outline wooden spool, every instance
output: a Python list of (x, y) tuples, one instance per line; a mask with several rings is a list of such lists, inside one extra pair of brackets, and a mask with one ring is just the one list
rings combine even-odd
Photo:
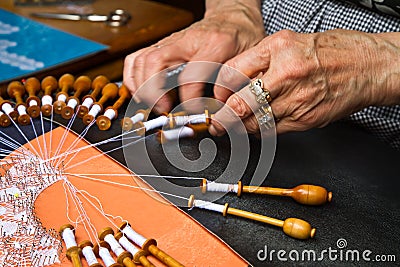
[[(68, 248), (66, 253), (67, 257), (72, 263), (74, 267), (82, 267), (81, 257), (82, 253), (81, 248), (78, 246), (72, 246)], [(62, 235), (64, 230), (65, 230), (68, 228), (72, 230), (74, 230), (74, 227), (70, 224), (66, 224), (61, 226), (59, 232), (62, 237)]]
[[(172, 257), (157, 247), (157, 241), (154, 239), (152, 239), (151, 238), (146, 240), (142, 247), (142, 248), (145, 252), (149, 253), (154, 256), (169, 267), (184, 267), (184, 266)], [(123, 222), (119, 227), (120, 231), (123, 231), (124, 228), (129, 225), (128, 222)]]
[[(52, 94), (58, 87), (58, 83), (56, 79), (52, 76), (48, 76), (44, 78), (41, 83), (41, 87), (44, 92), (44, 95), (50, 97), (51, 99)], [(49, 116), (52, 114), (52, 110), (53, 110), (52, 104), (43, 104), (43, 100), (42, 103), (41, 112), (42, 112), (44, 116)]]
[[(93, 250), (97, 257), (100, 257), (99, 251), (101, 246), (102, 247), (103, 247), (109, 250), (110, 250), (110, 247), (107, 242), (103, 241), (101, 241), (97, 244), (95, 244)], [(108, 266), (111, 267), (124, 267), (123, 265), (117, 262), (114, 263)]]
[[(82, 100), (83, 104), (87, 98), (90, 98), (92, 103), (94, 103), (104, 87), (105, 86), (110, 82), (108, 78), (102, 75), (98, 75), (92, 82), (92, 91), (90, 95), (86, 95)], [(90, 106), (88, 106), (80, 105), (77, 112), (78, 112), (77, 116), (82, 119), (89, 111)]]
[[(87, 240), (85, 240), (79, 243), (79, 248), (83, 251), (84, 248), (89, 246), (90, 247), (93, 249), (93, 245), (91, 241)], [(88, 266), (90, 267), (101, 267), (103, 266), (99, 263), (94, 263), (90, 265)]]
[[(123, 84), (119, 89), (118, 93), (119, 97), (115, 103), (110, 107), (108, 107), (103, 115), (99, 116), (96, 122), (97, 125), (100, 130), (108, 130), (111, 126), (111, 120), (115, 119), (118, 115), (118, 111), (125, 102), (126, 100), (130, 99), (131, 94), (127, 87)], [(111, 109), (113, 115), (112, 118), (106, 115), (108, 109)]]
[[(18, 108), (19, 106), (23, 107), (24, 111), (25, 112), (26, 112), (26, 108), (25, 104), (23, 100), (23, 97), (26, 91), (24, 86), (21, 82), (17, 81), (13, 81), (8, 85), (7, 90), (8, 95), (12, 98), (16, 99), (16, 106), (14, 107)], [(21, 113), (19, 112), (18, 120), (17, 120), (20, 125), (28, 125), (30, 122), (30, 116), (26, 113)]]
[[(143, 250), (138, 250), (138, 252), (134, 254), (132, 260), (133, 258), (134, 263), (141, 265), (145, 267), (154, 267), (154, 266), (147, 258), (148, 253)], [(123, 235), (123, 233), (121, 232), (117, 232), (114, 236), (116, 240), (119, 240)]]
[[(73, 96), (68, 97), (66, 106), (62, 108), (61, 112), (61, 116), (65, 119), (69, 119), (73, 116), (75, 109), (76, 106), (79, 105), (80, 101), (80, 95), (85, 94), (90, 90), (91, 86), (91, 80), (89, 77), (85, 76), (81, 76), (76, 79), (74, 83), (73, 88), (75, 92)], [(76, 101), (77, 105), (73, 107), (69, 105), (74, 101)]]
[[(287, 196), (292, 198), (299, 203), (306, 205), (321, 205), (332, 201), (332, 192), (329, 192), (324, 188), (320, 186), (304, 184), (303, 185), (299, 185), (291, 189), (278, 188), (268, 187), (246, 186), (242, 186), (242, 192), (247, 193), (263, 194), (281, 196)], [(241, 195), (238, 193), (239, 197)]]
[[(59, 88), (62, 89), (58, 92), (56, 96), (56, 100), (53, 104), (54, 108), (54, 112), (57, 114), (61, 114), (62, 109), (66, 106), (65, 100), (68, 98), (69, 94), (69, 90), (73, 88), (73, 86), (75, 79), (73, 75), (67, 73), (61, 76), (58, 82)], [(64, 100), (59, 100), (59, 98), (66, 99), (63, 101)]]
[[(19, 115), (17, 111), (13, 109), (8, 115), (3, 113), (0, 116), (0, 124), (2, 127), (6, 127), (10, 125), (12, 120), (16, 122), (17, 122), (18, 118)], [(11, 102), (7, 100), (3, 99), (0, 95), (0, 109), (3, 110), (3, 105), (7, 104), (11, 106)]]
[[(102, 90), (102, 95), (99, 101), (95, 102), (92, 106), (98, 105), (101, 111), (103, 110), (103, 106), (106, 102), (115, 98), (118, 94), (118, 90), (119, 90), (117, 85), (113, 83), (109, 83), (103, 87)], [(83, 122), (85, 125), (89, 125), (95, 118), (95, 116), (91, 114), (89, 113), (83, 116)]]
[[(309, 223), (303, 220), (296, 218), (289, 218), (285, 220), (281, 220), (266, 216), (242, 210), (234, 208), (229, 207), (228, 202), (223, 206), (222, 215), (225, 216), (228, 214), (249, 219), (280, 227), (282, 228), (284, 233), (294, 238), (299, 239), (303, 239), (314, 238), (316, 231), (316, 229), (311, 227)], [(194, 195), (191, 195), (188, 202), (188, 207), (190, 208), (194, 207), (195, 201)], [(211, 203), (208, 205), (215, 205), (222, 206), (222, 205)]]
[(28, 114), (33, 118), (36, 118), (40, 116), (40, 104), (41, 102), (39, 97), (37, 96), (41, 89), (40, 81), (36, 78), (34, 77), (30, 77), (24, 83), (27, 94), (28, 92), (28, 97), (26, 101), (27, 109)]
[(126, 131), (130, 131), (134, 126), (136, 123), (141, 122), (142, 122), (142, 119), (141, 119), (137, 121), (133, 121), (132, 118), (133, 118), (137, 115), (140, 115), (138, 116), (143, 117), (143, 120), (146, 120), (150, 112), (150, 109), (145, 109), (147, 110), (141, 109), (140, 109), (135, 112), (135, 116), (131, 117), (125, 117), (121, 120), (121, 124), (122, 130)]

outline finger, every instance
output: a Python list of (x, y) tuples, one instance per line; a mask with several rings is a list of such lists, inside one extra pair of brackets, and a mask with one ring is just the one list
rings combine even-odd
[(221, 69), (217, 78), (217, 84), (214, 89), (214, 94), (217, 99), (221, 101), (225, 102), (231, 93), (227, 88), (231, 88), (235, 91), (242, 85), (245, 80), (242, 76), (253, 77), (257, 76), (260, 72), (264, 72), (268, 69), (270, 61), (270, 56), (269, 49), (265, 43), (267, 38), (266, 39), (254, 47), (245, 51), (237, 56), (227, 61)]
[[(179, 94), (181, 102), (186, 110), (193, 113), (204, 111), (204, 104), (202, 98), (204, 95), (204, 88), (206, 83), (213, 83), (216, 75), (221, 65), (219, 63), (215, 63), (213, 57), (206, 58), (201, 55), (195, 55), (191, 60), (186, 66), (178, 78), (179, 84)], [(192, 100), (196, 99), (196, 101)]]
[(144, 48), (137, 51), (127, 56), (124, 61), (123, 76), (123, 82), (128, 89), (130, 90), (132, 96), (133, 95), (134, 95), (136, 91), (137, 87), (136, 87), (134, 79), (135, 79), (134, 72), (134, 66), (135, 58), (145, 50), (148, 48)]
[(209, 132), (213, 135), (222, 135), (226, 130), (231, 128), (237, 126), (240, 121), (245, 119), (255, 113), (255, 112), (260, 106), (251, 90), (247, 86), (238, 92), (230, 96), (223, 107), (215, 114)]

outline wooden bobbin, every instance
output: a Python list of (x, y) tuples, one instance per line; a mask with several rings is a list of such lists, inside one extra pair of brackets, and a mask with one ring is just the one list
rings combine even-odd
[[(145, 267), (154, 267), (154, 266), (147, 258), (148, 253), (145, 251), (141, 249), (134, 254), (132, 260), (133, 258), (134, 263), (141, 265)], [(115, 239), (119, 241), (123, 235), (123, 233), (119, 231), (114, 235)]]
[[(170, 117), (170, 121), (169, 124), (170, 128), (174, 128), (178, 126), (181, 126), (195, 124), (200, 124), (198, 123), (210, 125), (211, 123), (211, 118), (213, 117), (212, 113), (210, 116), (208, 109), (205, 109), (203, 114), (186, 115), (184, 112), (182, 115), (178, 113), (176, 114), (172, 117)], [(202, 119), (200, 120), (199, 116), (203, 117), (204, 115), (205, 120)], [(184, 118), (183, 122), (177, 120)]]
[[(91, 79), (87, 76), (81, 76), (76, 79), (74, 83), (73, 88), (75, 92), (72, 96), (68, 97), (67, 101), (67, 105), (62, 108), (61, 112), (61, 116), (65, 119), (71, 119), (74, 113), (75, 109), (75, 107), (79, 105), (80, 101), (80, 95), (85, 94), (90, 90), (91, 86)], [(71, 106), (75, 101), (76, 105)]]
[[(103, 110), (103, 105), (108, 101), (116, 98), (117, 95), (119, 90), (117, 85), (114, 83), (108, 83), (101, 89), (102, 94), (101, 98), (96, 102), (93, 104), (92, 108), (96, 108), (96, 104), (98, 106), (99, 112)], [(85, 125), (89, 125), (95, 118), (97, 116), (97, 112), (96, 114), (92, 113), (92, 111), (89, 111), (88, 114), (84, 115), (83, 118), (83, 122)]]
[[(66, 253), (67, 257), (72, 263), (74, 267), (82, 267), (81, 257), (82, 253), (81, 248), (78, 246), (72, 246), (68, 248)], [(61, 226), (59, 232), (62, 237), (62, 235), (64, 230), (65, 230), (68, 228), (72, 230), (73, 232), (74, 228), (71, 224), (66, 224)]]
[(19, 112), (18, 120), (17, 120), (20, 125), (28, 125), (30, 122), (30, 117), (26, 112), (26, 106), (24, 102), (23, 97), (26, 91), (24, 86), (21, 82), (17, 81), (13, 81), (8, 85), (7, 90), (8, 95), (12, 98), (16, 99), (16, 106), (15, 106)]
[[(82, 119), (89, 111), (89, 109), (96, 100), (98, 96), (101, 92), (105, 85), (109, 83), (110, 82), (108, 78), (107, 77), (103, 75), (98, 75), (92, 82), (92, 87), (91, 85), (92, 90), (91, 94), (83, 97), (82, 101), (82, 105), (80, 105), (77, 112), (77, 116)], [(83, 102), (84, 104), (86, 99), (90, 104), (88, 106), (84, 105), (83, 106)]]
[[(291, 189), (278, 188), (270, 187), (246, 186), (242, 186), (242, 192), (246, 193), (263, 194), (279, 196), (287, 196), (293, 198), (297, 202), (306, 205), (321, 205), (332, 201), (332, 192), (328, 192), (324, 187), (314, 185), (304, 184), (303, 185), (299, 185)], [(240, 196), (239, 192), (237, 196)]]
[(62, 109), (66, 106), (65, 100), (69, 97), (69, 90), (73, 88), (73, 85), (75, 81), (75, 79), (73, 75), (67, 73), (61, 76), (58, 82), (59, 88), (62, 89), (58, 92), (56, 96), (56, 100), (53, 104), (54, 108), (54, 112), (57, 114), (61, 114)]
[[(154, 256), (169, 267), (182, 267), (184, 266), (172, 257), (157, 247), (157, 241), (154, 239), (147, 239), (143, 245), (142, 244), (142, 248), (145, 252), (149, 253)], [(120, 231), (122, 231), (125, 227), (129, 225), (128, 222), (123, 222), (119, 227)]]
[(35, 77), (30, 77), (24, 83), (27, 94), (28, 92), (28, 97), (26, 101), (28, 115), (29, 114), (31, 118), (36, 118), (40, 116), (40, 98), (36, 95), (40, 92), (41, 88), (40, 81)]
[(43, 98), (46, 97), (50, 99), (52, 99), (52, 94), (58, 87), (58, 83), (56, 79), (52, 76), (46, 76), (41, 82), (41, 87), (44, 92), (44, 96), (42, 98), (42, 104), (41, 111), (44, 116), (50, 116), (53, 110), (52, 103), (47, 104), (43, 103)]
[[(131, 97), (130, 91), (128, 89), (125, 85), (122, 85), (119, 89), (118, 93), (119, 97), (115, 103), (110, 107), (108, 107), (105, 111), (103, 115), (99, 116), (96, 122), (97, 125), (100, 130), (108, 130), (111, 126), (111, 121), (117, 117), (118, 117), (118, 111), (123, 104)], [(111, 114), (111, 116), (106, 114), (109, 113)], [(108, 112), (106, 111), (109, 110)]]
[[(280, 227), (282, 228), (284, 233), (294, 238), (300, 239), (304, 239), (313, 238), (316, 232), (316, 229), (311, 227), (309, 223), (303, 220), (296, 218), (289, 218), (283, 221), (281, 220), (266, 216), (246, 211), (229, 207), (229, 203), (226, 203), (222, 212), (222, 215), (225, 216), (228, 214), (249, 219)], [(194, 204), (195, 202), (194, 195), (191, 195), (188, 202), (188, 207), (191, 208), (195, 206)], [(217, 203), (213, 205), (218, 205)]]
[[(0, 124), (2, 127), (6, 127), (10, 125), (11, 124), (11, 120), (16, 121), (17, 121), (19, 115), (17, 111), (13, 109), (12, 110), (8, 115), (4, 113), (1, 113), (0, 118)], [(3, 99), (0, 95), (0, 109), (4, 111), (3, 106), (3, 105), (7, 105), (11, 106), (11, 102), (7, 100)]]
[[(100, 257), (100, 247), (106, 248), (106, 249), (110, 250), (110, 247), (107, 242), (103, 241), (98, 242), (100, 243), (94, 245), (93, 250), (96, 256), (99, 257)], [(106, 267), (124, 267), (123, 265), (117, 262), (115, 262), (109, 265), (106, 265)], [(104, 259), (103, 260), (104, 262)]]
[[(79, 246), (81, 248), (82, 252), (84, 248), (87, 247), (91, 247), (93, 250), (93, 245), (91, 241), (87, 240), (85, 240), (81, 242), (80, 241)], [(90, 264), (89, 267), (102, 267), (102, 265), (101, 264), (97, 262), (97, 263)]]
[[(117, 262), (124, 265), (126, 267), (136, 267), (136, 265), (132, 260), (133, 257), (131, 253), (127, 251), (123, 251), (121, 254), (117, 255)], [(106, 227), (100, 231), (98, 236), (100, 241), (105, 241), (103, 240), (107, 237), (105, 236), (111, 235), (114, 239), (114, 232), (111, 227)]]
[(132, 117), (124, 117), (121, 121), (122, 130), (126, 131), (130, 131), (134, 126), (137, 123), (146, 120), (150, 112), (150, 109), (140, 109), (136, 111), (134, 116)]

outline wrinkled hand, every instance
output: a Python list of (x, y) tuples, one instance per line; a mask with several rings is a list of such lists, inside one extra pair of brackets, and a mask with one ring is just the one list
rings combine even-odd
[[(151, 105), (159, 96), (158, 87), (163, 86), (157, 82), (138, 93), (139, 87), (153, 75), (169, 67), (179, 64), (192, 61), (208, 61), (222, 63), (259, 42), (265, 35), (261, 14), (258, 6), (247, 6), (237, 1), (228, 1), (227, 5), (206, 12), (204, 19), (179, 32), (175, 33), (152, 46), (140, 50), (126, 57), (124, 69), (124, 83), (135, 96)], [(191, 70), (191, 66), (189, 63), (179, 77), (181, 85), (187, 81), (202, 80), (202, 76), (211, 75), (212, 69), (208, 69), (206, 64), (202, 70), (197, 67)], [(191, 83), (180, 86), (180, 97), (182, 102), (192, 98), (203, 96), (203, 86), (198, 83)], [(155, 106), (155, 110), (159, 112), (170, 111), (172, 103), (168, 96), (164, 94)]]
[[(394, 44), (383, 34), (369, 34), (360, 32), (341, 30), (333, 30), (322, 33), (308, 34), (300, 34), (285, 30), (267, 37), (257, 45), (225, 63), (226, 65), (243, 73), (249, 77), (254, 77), (262, 73), (261, 78), (266, 89), (270, 91), (272, 98), (271, 107), (276, 120), (276, 129), (277, 133), (306, 130), (315, 127), (321, 127), (370, 105), (391, 105), (399, 101), (399, 47)], [(219, 98), (227, 103), (221, 111), (217, 113), (209, 132), (214, 135), (221, 135), (233, 124), (232, 120), (226, 118), (227, 109), (231, 109), (240, 117), (249, 133), (255, 133), (260, 130), (256, 118), (249, 108), (249, 103), (253, 101), (255, 97), (246, 86), (239, 92), (227, 98)], [(234, 74), (229, 67), (223, 67), (219, 75), (219, 79), (226, 80), (235, 79)], [(226, 90), (217, 86), (213, 89), (218, 97), (218, 90)], [(396, 98), (392, 97), (397, 89)]]

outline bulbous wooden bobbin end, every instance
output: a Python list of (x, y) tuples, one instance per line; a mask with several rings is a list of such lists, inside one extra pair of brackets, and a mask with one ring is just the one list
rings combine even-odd
[(284, 221), (283, 225), (283, 229), (284, 233), (292, 237), (299, 239), (306, 239), (315, 237), (316, 229), (311, 227), (311, 225), (307, 222), (303, 220), (296, 218), (289, 218)]
[(11, 120), (9, 116), (5, 114), (1, 114), (0, 117), (0, 126), (4, 127), (8, 127), (11, 123)]
[(53, 103), (54, 111), (55, 113), (60, 115), (61, 114), (63, 109), (66, 107), (66, 103), (63, 101), (58, 100)]
[(121, 126), (123, 131), (130, 131), (133, 127), (132, 119), (128, 117), (124, 117), (121, 121)]
[(22, 125), (26, 125), (30, 124), (30, 116), (27, 114), (23, 114), (22, 116), (21, 114), (18, 118), (18, 124)]
[(77, 111), (77, 115), (79, 118), (83, 118), (87, 113), (88, 115), (89, 110), (86, 106), (80, 105)]
[(96, 121), (96, 123), (99, 129), (100, 130), (105, 131), (103, 130), (108, 130), (111, 126), (111, 120), (107, 117), (103, 115), (101, 115), (101, 117), (100, 115)]
[(37, 105), (33, 105), (35, 106), (29, 106), (27, 109), (27, 111), (30, 116), (30, 117), (35, 118), (39, 117), (40, 115), (40, 111), (41, 111), (39, 106)]
[(52, 105), (47, 105), (49, 104), (45, 105), (44, 104), (41, 108), (41, 111), (44, 116), (50, 116), (52, 113), (52, 109), (53, 111)]

